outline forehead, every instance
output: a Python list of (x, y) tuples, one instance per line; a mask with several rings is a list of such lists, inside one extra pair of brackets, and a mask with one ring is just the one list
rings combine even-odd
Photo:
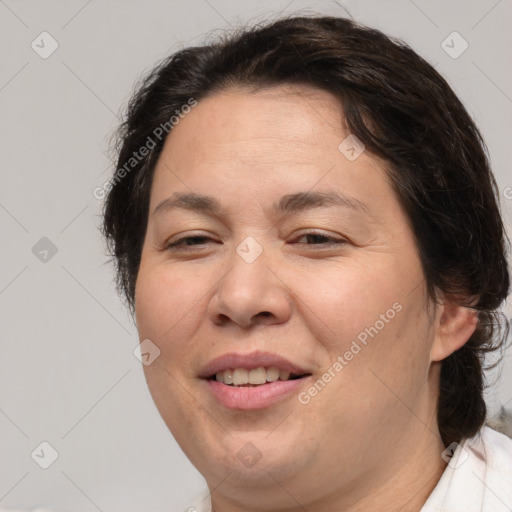
[(213, 94), (201, 100), (173, 129), (167, 138), (155, 171), (151, 199), (151, 209), (176, 192), (221, 196), (235, 204), (239, 199), (240, 207), (253, 201), (261, 205), (263, 201), (274, 204), (281, 196), (309, 191), (336, 190), (364, 203), (369, 195), (375, 205), (394, 199), (384, 171), (385, 163), (364, 151), (355, 161), (350, 161), (339, 149), (340, 144), (349, 135), (344, 126), (343, 108), (339, 100), (330, 93), (308, 86), (280, 86), (256, 91), (247, 89), (231, 89)]
[[(343, 133), (343, 111), (340, 101), (329, 93), (312, 87), (284, 85), (276, 87), (255, 90), (247, 88), (233, 88), (215, 93), (200, 100), (190, 113), (184, 116), (168, 137), (165, 145), (186, 151), (208, 149), (229, 152), (230, 148), (236, 149), (238, 158), (259, 156), (260, 161), (265, 155), (262, 151), (267, 147), (272, 155), (272, 161), (285, 156), (291, 157), (295, 153), (304, 159), (309, 152), (304, 146), (321, 146), (337, 149), (340, 137)], [(191, 153), (186, 156), (191, 159), (197, 154)]]

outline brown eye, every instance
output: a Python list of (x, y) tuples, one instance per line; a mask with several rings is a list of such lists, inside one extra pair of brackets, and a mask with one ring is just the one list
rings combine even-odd
[(346, 244), (347, 242), (346, 240), (334, 237), (329, 236), (324, 234), (312, 232), (313, 233), (307, 233), (303, 234), (295, 240), (300, 240), (304, 238), (308, 239), (312, 243), (307, 243), (304, 245), (333, 245)]
[(180, 249), (200, 245), (204, 245), (204, 240), (213, 240), (210, 238), (205, 236), (198, 235), (194, 236), (183, 237), (167, 245), (166, 249), (178, 248)]

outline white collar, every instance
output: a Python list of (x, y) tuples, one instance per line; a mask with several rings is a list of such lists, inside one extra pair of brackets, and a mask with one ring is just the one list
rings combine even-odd
[(512, 512), (512, 439), (488, 427), (484, 426), (475, 436), (466, 440), (458, 445), (451, 459), (436, 486), (420, 511), (421, 512)]

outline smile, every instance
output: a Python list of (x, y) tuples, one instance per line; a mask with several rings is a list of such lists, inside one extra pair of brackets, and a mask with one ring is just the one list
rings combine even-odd
[(310, 379), (311, 374), (300, 376), (288, 376), (287, 380), (280, 379), (260, 384), (243, 383), (238, 385), (221, 382), (214, 378), (204, 380), (208, 388), (208, 390), (216, 401), (226, 408), (243, 411), (249, 411), (267, 408), (295, 395), (299, 393), (301, 388), (306, 385), (306, 381)]
[(274, 382), (279, 380), (284, 381), (296, 379), (302, 377), (299, 375), (293, 374), (288, 371), (279, 369), (275, 367), (264, 368), (263, 366), (255, 369), (250, 369), (241, 368), (229, 369), (222, 371), (218, 371), (215, 376), (216, 381), (229, 385), (236, 386), (252, 386), (263, 385), (267, 383)]

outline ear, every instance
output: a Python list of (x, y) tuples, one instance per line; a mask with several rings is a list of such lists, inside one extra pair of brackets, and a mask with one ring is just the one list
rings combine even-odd
[(454, 305), (446, 302), (441, 308), (441, 313), (437, 323), (435, 336), (431, 351), (431, 361), (441, 361), (463, 346), (469, 339), (476, 329), (478, 321), (478, 311), (467, 307)]

